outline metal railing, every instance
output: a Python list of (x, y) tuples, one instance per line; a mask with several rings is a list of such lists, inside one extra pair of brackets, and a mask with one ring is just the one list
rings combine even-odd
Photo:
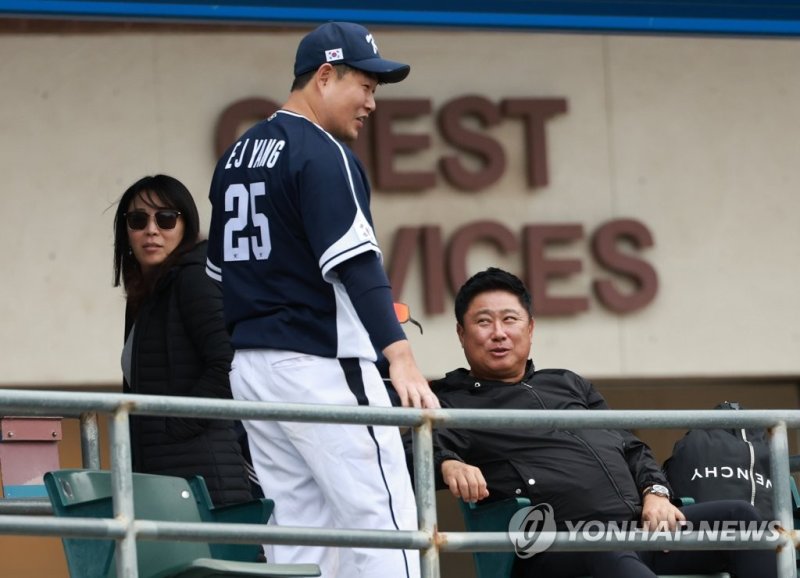
[[(85, 467), (100, 467), (96, 413), (111, 413), (111, 459), (114, 519), (63, 518), (43, 517), (46, 504), (28, 500), (19, 508), (4, 503), (0, 509), (0, 534), (12, 534), (115, 539), (117, 576), (137, 578), (136, 540), (175, 539), (209, 542), (294, 544), (324, 546), (420, 549), (422, 578), (440, 578), (439, 551), (513, 551), (516, 535), (503, 532), (440, 532), (437, 527), (431, 430), (435, 427), (570, 429), (697, 428), (768, 428), (772, 478), (775, 500), (775, 519), (779, 522), (780, 534), (778, 541), (737, 533), (733, 539), (722, 542), (689, 533), (680, 536), (680, 550), (745, 548), (777, 550), (779, 578), (796, 577), (795, 555), (798, 539), (793, 527), (787, 430), (800, 427), (800, 410), (741, 410), (733, 412), (700, 410), (610, 410), (606, 411), (522, 410), (417, 410), (413, 409), (261, 403), (198, 398), (0, 389), (0, 415), (60, 415), (80, 417), (83, 458)], [(129, 416), (135, 414), (162, 416), (270, 420), (411, 427), (414, 445), (415, 488), (420, 529), (409, 531), (309, 528), (244, 524), (196, 523), (138, 520), (134, 518), (130, 452)], [(671, 535), (614, 536), (600, 542), (572, 538), (564, 531), (541, 536), (553, 540), (552, 551), (627, 549), (644, 550), (677, 549)]]

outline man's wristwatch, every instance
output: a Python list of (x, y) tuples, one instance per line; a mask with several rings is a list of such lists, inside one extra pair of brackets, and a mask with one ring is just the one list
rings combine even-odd
[(670, 493), (668, 488), (659, 484), (655, 484), (650, 486), (643, 491), (643, 496), (649, 494), (653, 494), (657, 496), (663, 497), (670, 498)]

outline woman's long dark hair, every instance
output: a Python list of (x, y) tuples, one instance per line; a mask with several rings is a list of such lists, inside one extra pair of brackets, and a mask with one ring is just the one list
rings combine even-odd
[[(176, 260), (196, 245), (199, 239), (199, 215), (192, 195), (183, 183), (167, 175), (160, 174), (140, 179), (128, 188), (118, 202), (114, 220), (114, 286), (123, 285), (129, 303), (135, 310), (145, 297), (150, 294), (160, 278)], [(178, 246), (155, 271), (153, 275), (144, 276), (141, 269), (132, 252), (129, 242), (125, 215), (133, 199), (140, 195), (145, 204), (153, 208), (170, 208), (180, 211), (184, 226), (184, 234)]]

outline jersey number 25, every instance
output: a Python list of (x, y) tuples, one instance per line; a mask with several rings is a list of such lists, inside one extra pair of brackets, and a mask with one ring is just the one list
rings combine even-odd
[[(265, 182), (251, 183), (248, 189), (244, 184), (231, 184), (225, 192), (225, 212), (236, 212), (236, 215), (228, 219), (224, 228), (224, 261), (245, 261), (251, 259), (251, 254), (257, 260), (264, 260), (268, 258), (271, 251), (271, 244), (269, 234), (269, 223), (267, 217), (256, 210), (256, 197), (267, 195)], [(249, 236), (240, 234), (249, 225), (254, 234)]]

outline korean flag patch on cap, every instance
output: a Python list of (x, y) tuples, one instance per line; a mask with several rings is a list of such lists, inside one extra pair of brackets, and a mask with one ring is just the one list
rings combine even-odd
[(326, 62), (338, 61), (343, 59), (343, 52), (341, 48), (337, 48), (335, 49), (325, 50)]

